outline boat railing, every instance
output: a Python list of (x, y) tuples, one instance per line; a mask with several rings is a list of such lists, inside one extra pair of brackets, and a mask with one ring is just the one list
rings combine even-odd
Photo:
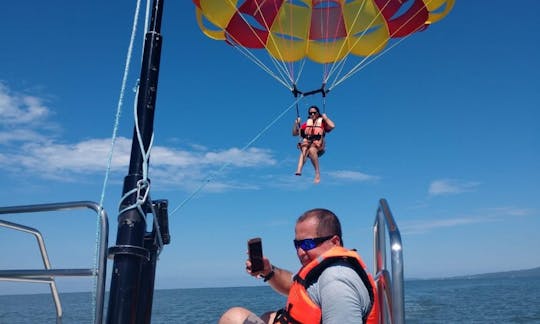
[[(405, 322), (404, 303), (404, 298), (403, 249), (399, 230), (385, 199), (380, 199), (373, 228), (374, 234), (374, 271), (379, 303), (380, 315), (380, 323), (401, 324)], [(388, 270), (387, 261), (387, 254), (390, 253), (390, 270)], [(386, 232), (388, 233), (389, 251), (387, 247)]]
[(0, 219), (0, 226), (34, 235), (37, 240), (38, 245), (44, 265), (44, 269), (28, 269), (0, 270), (0, 280), (9, 281), (44, 283), (49, 284), (54, 304), (55, 303), (57, 323), (61, 323), (63, 315), (62, 308), (58, 291), (55, 280), (56, 277), (78, 277), (93, 276), (97, 278), (96, 283), (96, 301), (94, 319), (95, 323), (102, 323), (105, 291), (105, 280), (107, 256), (108, 236), (108, 219), (105, 210), (96, 203), (89, 201), (77, 201), (73, 202), (67, 202), (43, 204), (0, 207), (0, 215), (7, 214), (19, 214), (43, 212), (62, 211), (87, 208), (94, 210), (99, 218), (100, 227), (99, 228), (99, 246), (97, 268), (81, 269), (56, 269), (52, 268), (47, 252), (44, 239), (40, 231), (34, 228)]

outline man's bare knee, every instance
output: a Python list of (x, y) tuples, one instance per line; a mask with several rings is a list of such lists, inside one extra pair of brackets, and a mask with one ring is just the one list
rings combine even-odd
[(224, 313), (219, 320), (218, 324), (267, 324), (254, 314), (248, 310), (244, 308), (240, 307), (233, 307)]

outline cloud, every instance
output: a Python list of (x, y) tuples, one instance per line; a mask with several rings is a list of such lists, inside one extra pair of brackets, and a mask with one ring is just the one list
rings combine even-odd
[(488, 220), (493, 222), (493, 218), (483, 219), (471, 217), (463, 217), (461, 218), (440, 219), (434, 220), (410, 221), (406, 221), (402, 223), (401, 228), (402, 233), (407, 234), (419, 234), (433, 231), (442, 228), (447, 228), (460, 226), (470, 224), (487, 222)]
[(17, 125), (34, 123), (43, 121), (52, 113), (43, 103), (42, 99), (32, 96), (17, 93), (13, 93), (2, 83), (0, 83), (0, 117), (0, 125)]
[[(28, 142), (9, 153), (2, 153), (0, 160), (2, 164), (0, 168), (6, 169), (17, 168), (19, 173), (22, 168), (25, 173), (30, 173), (38, 175), (44, 178), (60, 178), (64, 176), (71, 176), (97, 174), (105, 172), (111, 145), (111, 139), (93, 139), (71, 144), (61, 144), (51, 141), (45, 145), (41, 143)], [(243, 151), (237, 148), (233, 148), (217, 151), (190, 151), (157, 146), (151, 150), (152, 175), (163, 176), (163, 182), (172, 183), (171, 179), (180, 178), (179, 174), (191, 179), (197, 178), (200, 182), (214, 171), (218, 170), (220, 166), (230, 166), (236, 168), (252, 168), (275, 165), (276, 161), (269, 150), (253, 148)], [(120, 137), (116, 139), (114, 154), (109, 168), (113, 172), (126, 172), (130, 159), (131, 139)], [(213, 184), (214, 188), (224, 188), (231, 185), (223, 185)]]
[(8, 131), (0, 131), (0, 144), (5, 144), (25, 142), (33, 142), (38, 143), (47, 141), (49, 137), (42, 134), (33, 130), (25, 129), (15, 129)]
[[(111, 139), (103, 138), (88, 139), (75, 142), (66, 142), (59, 134), (60, 129), (49, 119), (53, 114), (53, 110), (45, 105), (43, 99), (10, 91), (4, 84), (0, 83), (0, 161), (0, 170), (12, 174), (63, 182), (81, 182), (97, 176), (100, 180), (108, 169), (114, 176), (115, 181), (120, 181), (127, 171), (130, 161), (131, 139), (120, 137), (115, 140), (114, 153), (109, 164)], [(243, 149), (235, 147), (211, 149), (196, 143), (190, 143), (181, 148), (155, 145), (152, 147), (150, 177), (154, 183), (174, 189), (182, 188), (188, 190), (192, 190), (204, 184), (206, 191), (219, 192), (235, 189), (259, 190), (259, 184), (249, 184), (242, 180), (246, 176), (237, 176), (240, 172), (278, 165), (272, 150), (254, 147)], [(328, 178), (341, 181), (362, 182), (377, 181), (380, 177), (346, 169), (324, 173)], [(267, 186), (288, 187), (298, 189), (308, 188), (312, 182), (305, 182), (305, 188), (294, 177), (269, 175), (264, 182)], [(261, 180), (262, 174), (255, 174), (249, 178)]]
[[(110, 164), (108, 163), (112, 143), (110, 139), (89, 139), (73, 143), (62, 143), (57, 135), (58, 128), (49, 119), (53, 114), (52, 109), (46, 106), (41, 98), (11, 91), (6, 85), (0, 82), (0, 170), (17, 175), (66, 182), (81, 181), (84, 177), (103, 176), (108, 166), (111, 172), (124, 176), (130, 162), (131, 139), (119, 137), (115, 140), (114, 151)], [(151, 154), (151, 165), (150, 176), (153, 181), (176, 188), (181, 187), (190, 190), (205, 182), (205, 190), (217, 192), (235, 189), (257, 189), (257, 186), (237, 182), (218, 173), (236, 172), (240, 169), (251, 169), (276, 165), (277, 163), (271, 150), (253, 147), (244, 150), (235, 147), (217, 150), (212, 150), (197, 144), (192, 144), (188, 149), (181, 149), (162, 146), (153, 146)]]
[(447, 195), (459, 194), (465, 192), (470, 192), (475, 190), (480, 184), (479, 182), (464, 181), (453, 179), (443, 179), (432, 181), (429, 186), (428, 193), (430, 196)]
[(449, 228), (475, 224), (488, 223), (506, 220), (518, 217), (532, 216), (536, 214), (536, 210), (522, 208), (510, 207), (498, 207), (496, 208), (492, 208), (484, 209), (475, 214), (468, 216), (461, 216), (453, 218), (445, 218), (405, 221), (401, 222), (400, 231), (405, 234), (421, 234), (434, 231), (443, 228)]
[(487, 213), (488, 212), (492, 215), (502, 216), (509, 217), (519, 217), (528, 216), (532, 215), (535, 211), (532, 209), (527, 208), (505, 207), (497, 207), (495, 208), (491, 208), (487, 209)]
[(53, 115), (53, 111), (43, 104), (44, 100), (37, 97), (27, 95), (13, 92), (4, 84), (0, 81), (0, 145), (4, 145), (18, 147), (27, 142), (44, 144), (57, 135), (58, 129), (57, 125), (49, 120), (49, 117)]
[(380, 177), (367, 174), (355, 171), (345, 170), (339, 170), (337, 171), (333, 171), (327, 172), (328, 175), (334, 178), (342, 180), (346, 180), (358, 182), (362, 182), (375, 181), (379, 180)]

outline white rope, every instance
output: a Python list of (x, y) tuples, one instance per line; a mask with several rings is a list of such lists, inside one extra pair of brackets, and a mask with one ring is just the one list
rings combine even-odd
[[(125, 63), (119, 98), (118, 100), (114, 124), (111, 140), (111, 145), (107, 161), (107, 166), (103, 183), (99, 206), (100, 212), (104, 209), (103, 206), (106, 194), (106, 190), (110, 174), (113, 154), (118, 132), (120, 119), (124, 100), (125, 92), (133, 50), (133, 46), (137, 29), (138, 20), (140, 9), (141, 0), (138, 0), (137, 2), (132, 25), (132, 30)], [(96, 270), (98, 266), (99, 245), (101, 237), (100, 232), (100, 223), (101, 219), (98, 217), (96, 228), (96, 236), (94, 258), (94, 269)], [(93, 323), (95, 320), (96, 299), (97, 281), (97, 277), (94, 277), (94, 285), (92, 302), (93, 314)]]
[[(143, 36), (148, 31), (149, 27), (151, 5), (151, 1), (149, 0), (146, 1), (145, 16), (144, 31)], [(144, 50), (144, 47), (143, 48)]]
[[(296, 106), (297, 103), (301, 101), (304, 97), (300, 95), (296, 100), (269, 123), (253, 138), (243, 147), (242, 147), (240, 151), (243, 152), (245, 151), (253, 144), (267, 131), (291, 109)], [(224, 163), (215, 173), (209, 176), (204, 179), (202, 184), (195, 190), (175, 208), (168, 215), (172, 215), (175, 213), (198, 194), (205, 186), (209, 183), (220, 173), (233, 162)]]
[[(152, 133), (148, 151), (145, 151), (143, 140), (139, 125), (137, 110), (137, 105), (139, 93), (139, 86), (137, 86), (136, 94), (134, 104), (134, 115), (136, 134), (139, 144), (139, 148), (143, 158), (142, 167), (142, 179), (137, 181), (137, 187), (124, 194), (120, 200), (119, 206), (122, 206), (123, 201), (133, 194), (137, 192), (135, 203), (119, 211), (119, 215), (130, 209), (137, 208), (141, 215), (145, 215), (142, 207), (147, 200), (148, 195), (150, 191), (150, 183), (148, 179), (148, 163), (154, 138), (154, 133)], [(141, 218), (145, 221), (145, 217)]]

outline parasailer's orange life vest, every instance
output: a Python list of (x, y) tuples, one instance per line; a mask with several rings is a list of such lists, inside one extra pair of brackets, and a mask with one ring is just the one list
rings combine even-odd
[(318, 117), (314, 122), (311, 118), (308, 118), (306, 122), (302, 126), (302, 134), (301, 132), (302, 137), (308, 140), (319, 140), (323, 138), (325, 134), (326, 130), (326, 125), (322, 117)]
[(316, 303), (311, 300), (307, 291), (307, 287), (316, 281), (324, 270), (336, 262), (341, 261), (346, 261), (356, 272), (359, 275), (367, 289), (371, 300), (371, 308), (369, 312), (363, 319), (364, 323), (374, 324), (378, 323), (379, 317), (379, 311), (376, 288), (376, 285), (372, 277), (368, 272), (365, 264), (358, 254), (354, 251), (338, 246), (326, 252), (305, 266), (295, 275), (294, 280), (289, 292), (286, 308), (276, 319), (274, 323), (291, 324), (316, 324), (321, 323), (322, 315), (321, 309)]

